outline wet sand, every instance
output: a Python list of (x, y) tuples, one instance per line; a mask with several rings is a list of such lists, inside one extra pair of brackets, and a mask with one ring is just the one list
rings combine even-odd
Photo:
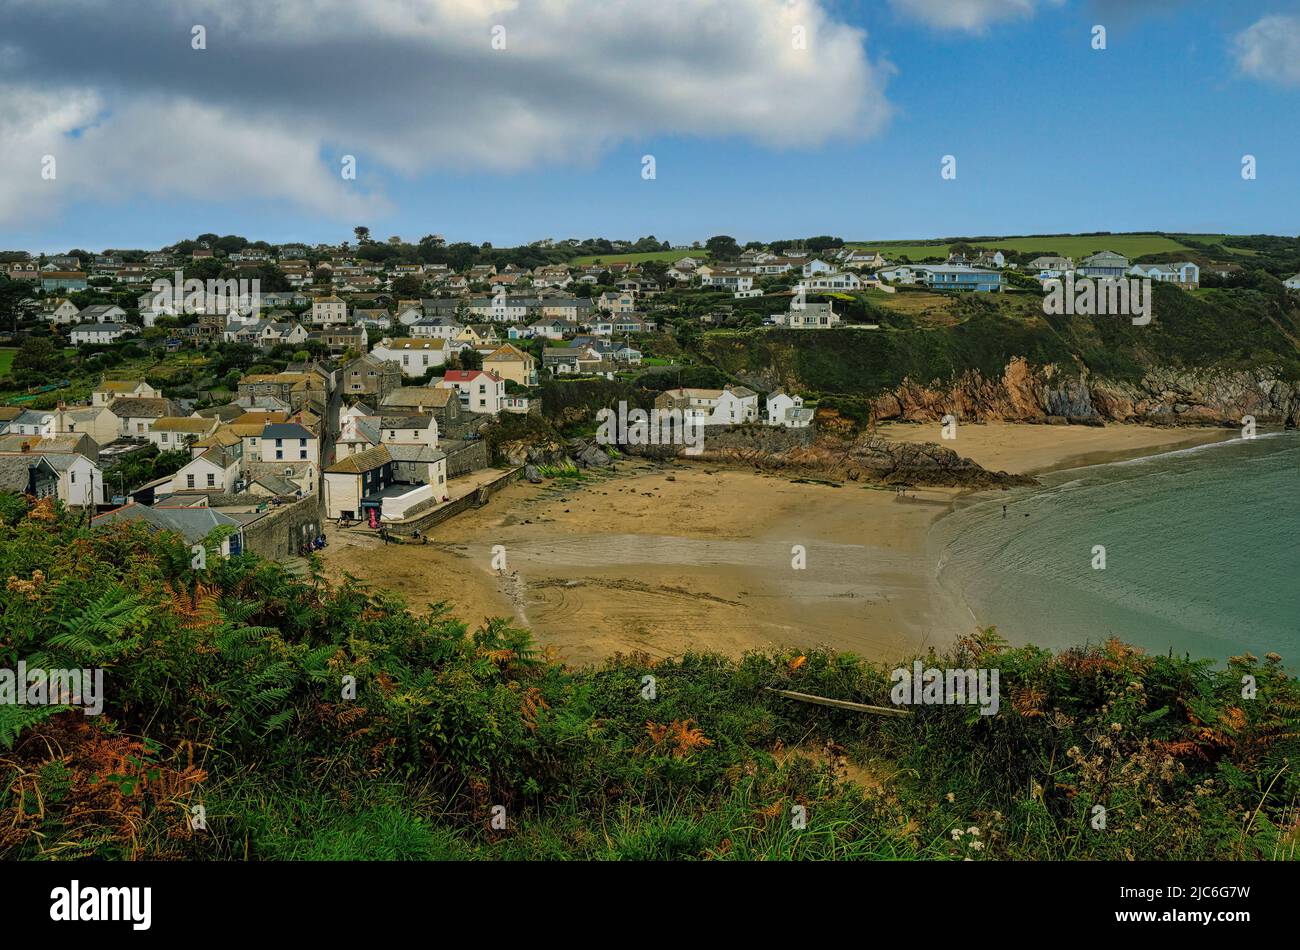
[[(490, 616), (510, 617), (571, 665), (591, 664), (617, 653), (642, 652), (659, 658), (703, 648), (731, 654), (775, 646), (823, 646), (889, 661), (931, 645), (942, 647), (975, 628), (975, 617), (937, 586), (925, 543), (929, 528), (961, 495), (961, 489), (918, 489), (903, 497), (890, 488), (793, 482), (791, 478), (687, 462), (659, 465), (624, 459), (616, 470), (578, 482), (516, 483), (499, 493), (484, 508), (464, 513), (432, 530), (427, 545), (377, 545), (372, 537), (332, 531), (325, 558), (327, 576), (337, 580), (346, 571), (370, 583), (400, 591), (414, 610), (442, 600), (473, 629)], [(1037, 471), (1142, 455), (1234, 435), (1225, 430), (968, 425), (947, 445), (992, 469)], [(927, 427), (898, 424), (881, 433), (891, 438), (940, 441)], [(493, 546), (505, 548), (506, 571), (493, 570)], [(805, 550), (806, 568), (793, 567), (798, 545)]]

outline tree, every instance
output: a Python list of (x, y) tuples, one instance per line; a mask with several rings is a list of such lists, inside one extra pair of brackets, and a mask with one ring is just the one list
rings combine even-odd
[(14, 357), (12, 369), (15, 374), (26, 371), (35, 374), (51, 374), (57, 372), (62, 368), (63, 360), (62, 356), (48, 337), (30, 337), (22, 343)]
[(740, 249), (736, 241), (733, 237), (725, 235), (718, 235), (708, 239), (705, 243), (706, 248), (715, 260), (732, 260), (739, 256)]
[(370, 238), (370, 228), (363, 226), (358, 226), (353, 229), (356, 240), (359, 245), (361, 245), (369, 242)]
[(408, 274), (396, 278), (392, 284), (394, 292), (403, 298), (411, 298), (418, 297), (423, 291), (423, 282), (419, 276)]
[(19, 317), (22, 311), (21, 303), (35, 291), (35, 285), (30, 281), (16, 281), (5, 278), (0, 278), (0, 325), (10, 324), (16, 330)]

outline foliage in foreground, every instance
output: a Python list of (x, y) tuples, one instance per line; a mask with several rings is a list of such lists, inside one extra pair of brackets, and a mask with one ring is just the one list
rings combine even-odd
[[(624, 656), (592, 669), (569, 671), (531, 648), (527, 634), (496, 620), (471, 633), (440, 606), (416, 617), (391, 593), (294, 578), (274, 564), (243, 555), (195, 574), (181, 540), (126, 524), (92, 532), (44, 502), (31, 508), (10, 496), (0, 526), (0, 667), (105, 668), (105, 713), (0, 705), (0, 858), (306, 859), (563, 858), (635, 859), (961, 858), (1278, 859), (1296, 855), (1300, 689), (1276, 658), (1235, 657), (1224, 667), (1139, 653), (1117, 642), (1055, 654), (1035, 648), (1008, 649), (989, 630), (970, 637), (932, 665), (1001, 669), (1001, 714), (982, 718), (974, 707), (918, 706), (909, 718), (883, 718), (793, 702), (766, 691), (773, 687), (888, 705), (889, 671), (844, 653), (752, 653), (738, 661), (703, 653), (666, 661)], [(1246, 673), (1258, 681), (1257, 698), (1241, 698)], [(207, 830), (190, 827), (195, 805), (203, 805)], [(345, 676), (356, 677), (356, 699), (341, 698)], [(1097, 803), (1106, 807), (1106, 830), (1092, 828)], [(505, 830), (491, 827), (493, 806), (504, 807)], [(807, 827), (791, 827), (794, 807), (806, 808)], [(656, 699), (643, 699), (646, 675), (654, 676)]]

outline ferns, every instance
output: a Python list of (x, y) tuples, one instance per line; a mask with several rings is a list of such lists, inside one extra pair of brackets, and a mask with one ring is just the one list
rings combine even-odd
[(62, 617), (57, 621), (61, 631), (45, 638), (46, 649), (35, 658), (33, 665), (47, 667), (61, 665), (53, 661), (52, 650), (65, 651), (80, 662), (88, 661), (92, 664), (123, 654), (135, 646), (134, 640), (127, 635), (130, 628), (144, 621), (150, 614), (151, 608), (143, 603), (141, 596), (128, 592), (122, 585), (113, 585), (70, 617)]
[(66, 705), (12, 705), (0, 702), (0, 747), (10, 749), (21, 732), (59, 713), (71, 709)]

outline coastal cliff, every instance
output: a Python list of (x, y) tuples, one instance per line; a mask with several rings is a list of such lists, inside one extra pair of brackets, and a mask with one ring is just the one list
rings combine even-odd
[(871, 417), (878, 421), (934, 421), (949, 413), (962, 420), (1028, 422), (1045, 422), (1056, 417), (1079, 422), (1130, 422), (1164, 425), (1213, 425), (1240, 426), (1243, 416), (1252, 416), (1258, 424), (1295, 426), (1300, 409), (1300, 386), (1284, 379), (1277, 370), (1267, 368), (1235, 371), (1211, 369), (1179, 370), (1163, 366), (1149, 370), (1136, 382), (1091, 377), (1067, 378), (1054, 365), (1032, 366), (1021, 356), (1010, 360), (1000, 377), (988, 378), (978, 371), (968, 371), (949, 383), (934, 381), (923, 384), (909, 378), (889, 392), (870, 400)]

